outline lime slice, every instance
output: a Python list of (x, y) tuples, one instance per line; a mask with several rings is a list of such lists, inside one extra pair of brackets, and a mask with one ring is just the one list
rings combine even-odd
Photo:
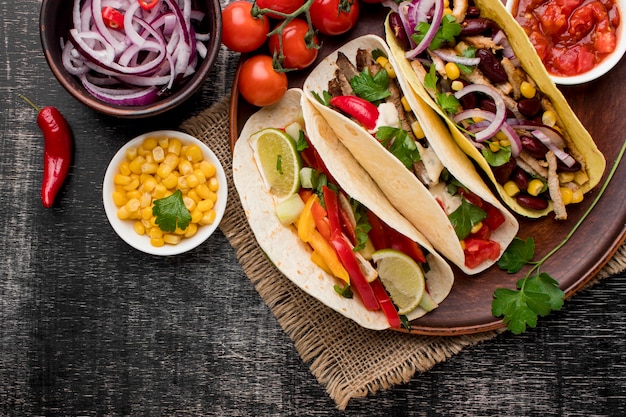
[(297, 192), (300, 187), (299, 173), (301, 168), (301, 160), (299, 154), (296, 149), (295, 141), (283, 131), (275, 128), (267, 128), (254, 133), (250, 138), (250, 142), (254, 152), (256, 160), (264, 180), (270, 192), (278, 199), (283, 199)]
[(403, 315), (408, 313), (418, 307), (425, 291), (425, 281), (423, 272), (420, 266), (409, 256), (399, 251), (391, 249), (382, 249), (373, 253), (372, 258), (376, 264), (376, 268), (380, 279), (385, 288), (388, 292), (392, 301), (398, 308), (398, 314)]

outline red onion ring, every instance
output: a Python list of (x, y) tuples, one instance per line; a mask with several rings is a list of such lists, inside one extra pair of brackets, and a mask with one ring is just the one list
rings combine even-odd
[[(479, 140), (476, 137), (481, 131), (495, 124), (493, 122), (497, 116), (493, 113), (485, 110), (477, 109), (470, 109), (459, 113), (452, 118), (457, 123), (470, 118), (480, 118), (485, 120), (488, 122), (479, 122), (471, 125), (466, 129), (470, 132), (475, 134), (475, 142), (483, 144), (487, 139)], [(518, 156), (522, 149), (522, 144), (520, 139), (516, 132), (508, 123), (504, 122), (500, 125), (500, 130), (507, 138), (511, 146), (511, 154), (514, 158)]]
[(486, 95), (493, 99), (496, 107), (496, 112), (491, 124), (483, 130), (475, 134), (476, 141), (481, 142), (494, 136), (500, 129), (506, 118), (506, 107), (503, 99), (495, 89), (486, 85), (470, 84), (454, 94), (457, 99), (459, 99), (466, 95), (474, 92), (478, 92)]
[(571, 167), (577, 162), (574, 158), (562, 149), (555, 145), (555, 143), (546, 135), (540, 130), (533, 130), (531, 133), (549, 149), (553, 151), (556, 157), (560, 159), (563, 163), (569, 167)]
[(457, 55), (454, 51), (443, 49), (438, 49), (431, 52), (443, 60), (449, 62), (453, 62), (459, 64), (470, 66), (475, 66), (479, 64), (481, 58), (476, 58), (464, 57)]
[[(414, 48), (409, 51), (405, 54), (406, 58), (410, 59), (414, 59), (418, 55), (424, 51), (430, 44), (434, 38), (438, 29), (441, 24), (441, 20), (443, 16), (443, 0), (434, 0), (434, 10), (432, 19), (430, 27), (426, 34), (419, 44)], [(423, 5), (421, 1), (418, 5), (419, 6)], [(429, 8), (425, 13), (426, 13), (431, 9)]]

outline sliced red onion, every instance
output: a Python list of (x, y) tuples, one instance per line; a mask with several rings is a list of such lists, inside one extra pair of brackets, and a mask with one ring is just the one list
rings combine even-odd
[[(432, 19), (430, 27), (424, 37), (418, 45), (414, 48), (407, 52), (406, 52), (405, 56), (409, 59), (414, 59), (418, 55), (424, 51), (430, 44), (435, 36), (438, 29), (441, 24), (441, 20), (443, 16), (443, 0), (434, 0), (434, 10)], [(418, 7), (421, 7), (423, 0), (418, 4)], [(429, 7), (426, 11), (427, 14), (430, 9)]]
[(94, 84), (88, 81), (85, 76), (80, 78), (84, 86), (94, 97), (112, 104), (133, 106), (150, 104), (157, 100), (158, 98), (159, 89), (155, 87), (126, 89), (116, 88), (105, 88)]
[(476, 58), (464, 57), (457, 55), (453, 50), (445, 49), (438, 49), (431, 52), (443, 60), (449, 62), (453, 62), (459, 64), (470, 66), (476, 66), (480, 62), (480, 58)]
[(454, 94), (457, 99), (459, 99), (466, 95), (474, 92), (478, 92), (486, 95), (493, 99), (496, 109), (495, 115), (490, 125), (480, 132), (477, 132), (475, 136), (476, 141), (481, 142), (494, 136), (501, 128), (506, 116), (506, 107), (503, 99), (497, 91), (492, 87), (486, 85), (470, 84)]
[(522, 129), (530, 131), (537, 130), (542, 132), (545, 136), (549, 138), (552, 143), (557, 147), (562, 149), (565, 148), (565, 142), (563, 138), (559, 132), (552, 128), (541, 123), (530, 120), (516, 119), (507, 119), (507, 123), (517, 129)]
[(574, 158), (562, 149), (555, 145), (555, 144), (543, 131), (539, 130), (533, 130), (531, 133), (539, 140), (549, 149), (553, 151), (556, 157), (560, 159), (563, 163), (569, 167), (571, 167), (577, 162)]
[(399, 15), (408, 39), (410, 44), (410, 48), (413, 49), (416, 45), (411, 35), (414, 33), (415, 28), (414, 24), (412, 27), (408, 19), (408, 13), (413, 4), (409, 1), (406, 1), (401, 3), (401, 4), (397, 6)]

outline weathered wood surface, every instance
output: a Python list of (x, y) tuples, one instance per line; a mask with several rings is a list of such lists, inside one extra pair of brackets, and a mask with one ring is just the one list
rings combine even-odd
[[(116, 120), (90, 111), (71, 98), (53, 78), (40, 51), (38, 32), (39, 0), (0, 1), (0, 90), (0, 205), (3, 216), (0, 230), (0, 415), (295, 415), (502, 415), (515, 416), (626, 415), (626, 275), (614, 276), (575, 296), (562, 310), (541, 321), (538, 328), (518, 337), (508, 334), (466, 350), (406, 384), (352, 402), (345, 413), (338, 412), (269, 311), (242, 272), (226, 239), (220, 234), (187, 255), (165, 259), (137, 253), (118, 238), (108, 224), (102, 208), (101, 183), (108, 160), (125, 141), (148, 128), (175, 128), (184, 120), (228, 93), (237, 57), (222, 51), (210, 82), (182, 108), (150, 121)], [(19, 91), (38, 103), (56, 105), (71, 123), (76, 142), (75, 160), (57, 206), (47, 211), (39, 202), (43, 142), (35, 122), (36, 114), (16, 96)], [(614, 132), (616, 140), (623, 141), (626, 132)], [(606, 108), (594, 111), (601, 118)]]

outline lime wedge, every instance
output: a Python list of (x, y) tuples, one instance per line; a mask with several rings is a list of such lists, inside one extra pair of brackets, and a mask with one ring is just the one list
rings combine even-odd
[(399, 251), (391, 249), (383, 249), (377, 251), (372, 254), (372, 258), (376, 264), (379, 278), (387, 291), (392, 301), (398, 307), (398, 314), (403, 315), (408, 313), (418, 307), (425, 291), (425, 281), (423, 272), (420, 266), (409, 256)]
[(263, 177), (265, 183), (271, 193), (280, 200), (288, 197), (298, 191), (300, 187), (299, 173), (301, 168), (301, 160), (299, 154), (296, 149), (295, 141), (287, 134), (281, 130), (273, 128), (265, 128), (251, 135), (250, 139), (250, 143), (254, 152), (257, 163)]

